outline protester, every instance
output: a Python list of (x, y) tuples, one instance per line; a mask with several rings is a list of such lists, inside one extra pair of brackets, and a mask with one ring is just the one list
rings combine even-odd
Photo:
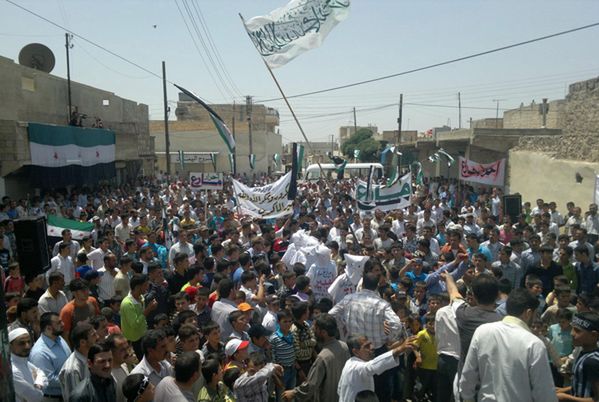
[[(23, 388), (48, 402), (76, 397), (138, 402), (167, 399), (202, 400), (294, 400), (305, 401), (435, 399), (442, 402), (475, 397), (484, 400), (482, 389), (525, 399), (538, 384), (557, 388), (557, 398), (596, 398), (595, 364), (596, 338), (593, 315), (599, 308), (596, 245), (598, 214), (592, 205), (585, 216), (572, 202), (562, 214), (552, 202), (537, 201), (535, 211), (525, 201), (520, 217), (505, 215), (499, 189), (432, 177), (414, 185), (412, 199), (367, 210), (353, 198), (357, 177), (345, 177), (298, 182), (289, 208), (273, 219), (247, 215), (240, 198), (235, 199), (231, 177), (224, 176), (223, 190), (195, 192), (184, 179), (141, 177), (122, 186), (104, 183), (96, 187), (46, 191), (32, 201), (4, 198), (0, 206), (1, 273), (10, 328), (23, 334), (9, 342), (15, 365), (23, 377), (13, 376), (18, 396)], [(91, 224), (91, 233), (76, 232), (81, 248), (67, 228), (55, 246), (50, 270), (33, 276), (29, 266), (18, 266), (12, 219), (43, 213)], [(538, 302), (534, 315), (532, 336), (519, 324), (529, 319), (509, 310), (509, 300), (524, 292)], [(235, 178), (249, 186), (254, 202), (263, 195), (251, 188), (274, 182), (272, 176), (243, 174)], [(495, 350), (508, 369), (496, 369), (497, 359), (483, 359), (486, 350)], [(552, 361), (529, 360), (543, 345)], [(27, 344), (25, 330), (33, 343), (26, 365)], [(282, 203), (287, 203), (287, 193), (273, 194)], [(110, 350), (88, 355), (99, 346)], [(572, 379), (572, 388), (561, 387)]]

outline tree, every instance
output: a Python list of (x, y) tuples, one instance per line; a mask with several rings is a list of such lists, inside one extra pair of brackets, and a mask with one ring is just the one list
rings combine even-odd
[(346, 142), (342, 144), (341, 150), (344, 155), (349, 158), (353, 158), (354, 150), (360, 150), (359, 160), (363, 162), (377, 162), (377, 155), (380, 145), (379, 141), (372, 138), (373, 134), (371, 130), (364, 128), (362, 128), (350, 136), (350, 137)]

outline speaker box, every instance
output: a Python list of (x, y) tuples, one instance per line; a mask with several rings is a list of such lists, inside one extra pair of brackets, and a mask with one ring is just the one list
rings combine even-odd
[(505, 195), (503, 198), (504, 211), (504, 215), (509, 215), (511, 218), (513, 223), (517, 222), (517, 218), (522, 212), (522, 199), (520, 194), (516, 194), (514, 195)]
[(34, 276), (44, 272), (50, 267), (50, 256), (48, 244), (46, 222), (45, 218), (27, 218), (14, 221), (15, 236), (17, 245), (18, 260), (20, 265), (20, 271), (25, 276)]

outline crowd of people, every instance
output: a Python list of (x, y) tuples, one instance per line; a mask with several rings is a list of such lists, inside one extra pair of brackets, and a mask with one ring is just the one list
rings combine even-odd
[[(20, 200), (4, 197), (0, 206), (0, 260), (14, 388), (17, 401), (129, 402), (160, 401), (344, 401), (599, 401), (599, 216), (596, 204), (584, 208), (569, 202), (561, 212), (553, 201), (524, 202), (519, 216), (504, 215), (501, 192), (495, 188), (467, 186), (436, 177), (417, 187), (406, 209), (360, 211), (351, 195), (356, 179), (299, 182), (292, 215), (266, 220), (244, 215), (235, 201), (229, 180), (222, 191), (193, 192), (185, 182), (144, 178), (128, 186), (73, 189)], [(93, 224), (93, 230), (77, 241), (68, 228), (53, 246), (50, 268), (38, 275), (33, 267), (19, 266), (13, 220), (23, 217), (53, 215)], [(272, 180), (265, 176), (248, 180), (248, 184), (262, 184)]]

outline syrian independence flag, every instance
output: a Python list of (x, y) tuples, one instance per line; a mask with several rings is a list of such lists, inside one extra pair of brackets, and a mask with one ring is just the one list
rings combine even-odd
[(87, 236), (90, 236), (94, 226), (93, 223), (83, 222), (68, 219), (54, 215), (48, 215), (47, 226), (47, 235), (50, 237), (61, 237), (63, 229), (69, 229), (72, 234), (72, 238), (76, 240), (80, 240)]
[(73, 166), (89, 167), (100, 164), (115, 163), (115, 133), (109, 130), (76, 127), (70, 126), (58, 126), (34, 123), (28, 123), (28, 130), (31, 159), (31, 165), (52, 168), (60, 168), (68, 166)]
[(256, 48), (270, 68), (276, 68), (284, 65), (288, 62), (306, 51), (320, 46), (331, 30), (340, 22), (347, 18), (349, 12), (350, 0), (291, 0), (286, 6), (279, 8), (264, 16), (258, 16), (244, 22), (246, 30)]
[(207, 110), (219, 134), (227, 146), (230, 153), (234, 153), (235, 147), (235, 141), (233, 136), (221, 117), (211, 108), (205, 103), (201, 99), (191, 92), (175, 84), (174, 85), (185, 94), (197, 102), (203, 107)]
[(211, 153), (210, 156), (213, 167), (215, 172), (216, 172), (217, 166), (217, 154), (213, 153)]
[(256, 157), (256, 155), (254, 154), (250, 154), (249, 157), (249, 163), (250, 167), (252, 170), (255, 169)]
[(359, 149), (355, 149), (353, 152), (353, 155), (355, 159), (358, 159), (360, 155), (360, 151)]

